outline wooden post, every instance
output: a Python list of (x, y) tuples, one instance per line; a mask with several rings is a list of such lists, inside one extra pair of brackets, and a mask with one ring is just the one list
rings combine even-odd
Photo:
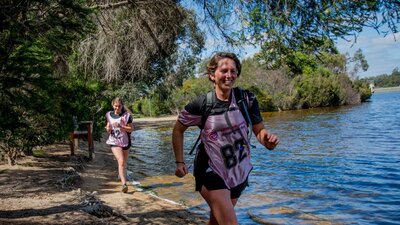
[(81, 121), (80, 123), (85, 125), (88, 133), (87, 134), (88, 146), (89, 156), (90, 161), (93, 157), (92, 154), (94, 150), (93, 135), (93, 121)]
[(94, 150), (93, 141), (92, 130), (93, 132), (93, 122), (90, 121), (90, 124), (89, 122), (87, 126), (88, 132), (88, 144), (89, 158), (91, 161), (92, 157), (92, 154)]
[(70, 140), (69, 143), (70, 141), (69, 145), (70, 143), (71, 156), (75, 155), (74, 154), (75, 143), (74, 142), (75, 138), (74, 136), (74, 132), (71, 132), (70, 136)]
[(76, 130), (72, 131), (70, 135), (70, 143), (71, 155), (74, 155), (75, 149), (77, 145), (78, 147), (78, 139), (85, 138), (87, 138), (88, 143), (89, 159), (91, 160), (93, 157), (94, 148), (93, 135), (93, 121), (81, 121), (77, 123), (84, 125), (86, 129), (87, 130), (82, 131)]

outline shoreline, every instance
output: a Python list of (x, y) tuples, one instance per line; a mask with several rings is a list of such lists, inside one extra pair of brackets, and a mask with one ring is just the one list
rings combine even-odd
[(153, 117), (133, 118), (132, 120), (134, 129), (133, 133), (135, 130), (139, 130), (143, 128), (155, 128), (161, 125), (170, 126), (171, 128), (172, 129), (177, 119), (177, 116), (172, 115), (170, 116), (157, 117)]
[(133, 118), (132, 121), (135, 122), (150, 122), (167, 121), (176, 121), (178, 116), (176, 115), (167, 115), (169, 116), (153, 117), (149, 117)]
[(378, 93), (391, 92), (400, 92), (400, 86), (396, 87), (386, 87), (378, 88), (374, 88), (374, 93)]

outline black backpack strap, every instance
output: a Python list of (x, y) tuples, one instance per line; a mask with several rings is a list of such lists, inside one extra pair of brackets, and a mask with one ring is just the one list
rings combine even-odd
[(203, 128), (208, 117), (212, 111), (215, 101), (215, 91), (213, 90), (211, 91), (209, 91), (206, 95), (206, 108), (202, 115), (201, 122), (200, 130), (199, 135), (189, 154), (190, 155), (193, 153), (197, 146), (200, 140), (201, 132)]
[(251, 120), (248, 112), (248, 108), (250, 108), (250, 101), (247, 92), (242, 90), (240, 87), (235, 87), (234, 90), (235, 96), (237, 100), (237, 103), (248, 125), (251, 125)]
[(202, 115), (201, 121), (201, 125), (200, 129), (204, 129), (203, 128), (208, 117), (211, 114), (214, 107), (215, 101), (215, 91), (213, 90), (211, 91), (209, 91), (206, 95), (206, 108)]
[(212, 107), (214, 103), (215, 93), (215, 92), (213, 89), (211, 92), (210, 90), (207, 94), (206, 99), (206, 106), (208, 107)]
[(192, 154), (196, 148), (200, 140), (201, 134), (202, 129), (201, 129), (197, 139), (190, 152), (189, 151), (189, 155), (193, 155)]
[[(247, 92), (242, 90), (241, 88), (237, 87), (236, 90), (237, 88), (236, 93), (237, 91), (239, 96), (239, 100), (237, 100), (237, 102), (244, 117), (246, 121), (249, 128), (249, 131), (248, 138), (250, 142), (252, 134), (253, 133), (252, 128), (253, 127), (252, 124), (250, 116), (248, 110), (250, 107), (250, 102), (249, 97)], [(256, 146), (254, 146), (250, 143), (248, 144), (254, 148)], [(236, 98), (236, 95), (235, 96)]]

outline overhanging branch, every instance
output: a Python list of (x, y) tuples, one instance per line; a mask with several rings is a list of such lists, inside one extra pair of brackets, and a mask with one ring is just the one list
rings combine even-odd
[(93, 9), (108, 9), (112, 8), (114, 9), (120, 7), (125, 6), (131, 3), (130, 2), (129, 0), (125, 0), (127, 1), (123, 1), (115, 3), (109, 3), (102, 5), (95, 5), (88, 8)]

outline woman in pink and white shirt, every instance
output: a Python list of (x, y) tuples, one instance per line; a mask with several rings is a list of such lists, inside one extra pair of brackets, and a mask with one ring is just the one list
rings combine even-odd
[(106, 113), (106, 117), (107, 123), (105, 127), (109, 135), (106, 143), (111, 146), (111, 149), (114, 155), (118, 162), (118, 171), (119, 175), (122, 185), (122, 192), (126, 193), (128, 190), (126, 174), (128, 157), (129, 157), (129, 150), (131, 146), (131, 134), (133, 131), (133, 127), (131, 115), (129, 111), (125, 108), (121, 99), (118, 97), (112, 100), (112, 104), (113, 110)]

